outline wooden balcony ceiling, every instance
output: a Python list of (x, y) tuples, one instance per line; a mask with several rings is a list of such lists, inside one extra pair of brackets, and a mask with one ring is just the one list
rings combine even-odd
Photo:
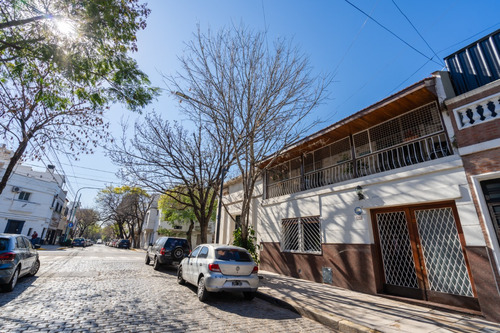
[[(424, 105), (437, 100), (437, 96), (435, 90), (435, 79), (431, 77), (422, 80), (346, 118), (323, 129), (291, 145), (279, 159), (272, 164), (278, 164), (282, 162), (299, 156), (305, 152), (317, 149), (324, 146), (371, 127)], [(271, 159), (267, 159), (263, 161), (264, 166)]]

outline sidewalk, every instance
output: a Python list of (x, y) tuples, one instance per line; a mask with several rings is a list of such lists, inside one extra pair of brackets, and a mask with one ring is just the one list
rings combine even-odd
[(490, 322), (481, 317), (455, 312), (449, 312), (411, 304), (383, 297), (356, 292), (324, 284), (294, 278), (259, 270), (259, 275), (264, 276), (260, 281), (258, 297), (294, 310), (303, 316), (317, 321), (336, 330), (343, 332), (408, 332), (417, 333), (434, 332), (438, 333), (451, 332), (482, 332), (487, 333), (500, 332), (500, 324)]

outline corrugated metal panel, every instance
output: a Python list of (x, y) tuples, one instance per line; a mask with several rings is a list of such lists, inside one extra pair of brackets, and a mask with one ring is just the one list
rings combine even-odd
[(500, 29), (493, 33), (448, 56), (444, 59), (451, 75), (456, 95), (461, 94), (487, 84), (496, 80), (500, 79)]

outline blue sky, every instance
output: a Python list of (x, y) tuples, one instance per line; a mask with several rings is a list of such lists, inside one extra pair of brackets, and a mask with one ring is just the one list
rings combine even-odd
[[(366, 0), (276, 1), (264, 0), (190, 1), (152, 0), (147, 3), (151, 11), (147, 28), (138, 35), (139, 51), (133, 55), (143, 71), (147, 73), (154, 85), (164, 88), (162, 74), (172, 74), (179, 70), (177, 57), (183, 54), (186, 42), (192, 39), (198, 23), (203, 31), (243, 24), (255, 30), (267, 30), (269, 43), (280, 36), (291, 40), (306, 54), (315, 73), (333, 73), (335, 77), (330, 89), (330, 100), (315, 111), (314, 116), (325, 120), (323, 127), (340, 120), (430, 75), (434, 71), (444, 69), (443, 58), (487, 34), (500, 28), (500, 0), (417, 1), (399, 0)], [(97, 154), (71, 162), (65, 157), (59, 157), (62, 167), (70, 182), (69, 200), (74, 200), (76, 191), (83, 186), (101, 187), (104, 182), (120, 182), (113, 174), (117, 169), (100, 149)], [(178, 119), (182, 117), (177, 111), (178, 101), (166, 92), (145, 111), (154, 110), (161, 113), (168, 119)], [(114, 135), (120, 135), (120, 119), (127, 119), (131, 122), (140, 115), (134, 114), (117, 104), (108, 115)], [(81, 191), (83, 206), (92, 207), (97, 190), (86, 189)], [(378, 22), (366, 17), (365, 12)]]

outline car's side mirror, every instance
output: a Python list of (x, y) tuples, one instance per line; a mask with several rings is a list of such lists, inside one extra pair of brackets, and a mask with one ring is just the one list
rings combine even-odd
[(149, 243), (149, 246), (152, 247), (153, 245), (153, 243)]

